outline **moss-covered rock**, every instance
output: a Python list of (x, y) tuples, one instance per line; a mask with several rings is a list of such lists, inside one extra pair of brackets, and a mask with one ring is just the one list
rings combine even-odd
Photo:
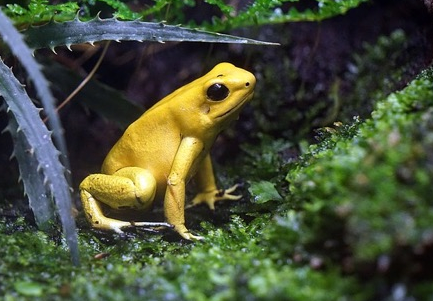
[[(334, 134), (324, 140), (321, 144), (312, 146), (300, 165), (289, 172), (287, 179), (290, 183), (290, 198), (304, 204), (297, 217), (298, 226), (295, 230), (305, 234), (299, 247), (310, 253), (320, 253), (324, 261), (342, 264), (343, 271), (357, 274), (361, 277), (368, 277), (370, 284), (377, 280), (376, 292), (382, 282), (392, 283), (386, 288), (390, 289), (400, 284), (408, 295), (415, 294), (419, 284), (414, 285), (414, 279), (422, 279), (421, 283), (432, 280), (431, 265), (428, 255), (433, 246), (433, 203), (431, 197), (433, 193), (433, 160), (433, 80), (430, 70), (425, 72), (401, 91), (392, 94), (383, 101), (379, 102), (370, 119), (349, 127), (337, 127)], [(286, 225), (293, 217), (285, 216)], [(433, 295), (433, 287), (428, 293)]]

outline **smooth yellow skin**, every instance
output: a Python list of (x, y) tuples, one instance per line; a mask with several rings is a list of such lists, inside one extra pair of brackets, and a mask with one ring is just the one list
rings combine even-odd
[[(237, 118), (242, 107), (252, 98), (256, 80), (252, 73), (227, 63), (220, 63), (204, 76), (178, 89), (158, 102), (127, 128), (125, 132), (108, 154), (102, 166), (101, 174), (92, 174), (85, 178), (80, 185), (81, 198), (86, 216), (94, 228), (123, 232), (121, 228), (133, 226), (151, 226), (168, 225), (164, 223), (138, 222), (133, 223), (106, 217), (101, 210), (101, 202), (114, 209), (146, 210), (150, 208), (154, 201), (163, 200), (166, 221), (185, 239), (202, 239), (202, 237), (191, 234), (185, 226), (184, 210), (185, 206), (185, 186), (193, 177), (197, 185), (198, 193), (192, 201), (193, 205), (205, 203), (213, 210), (215, 201), (226, 200), (237, 200), (242, 196), (230, 194), (235, 190), (236, 186), (226, 190), (219, 190), (216, 185), (209, 151), (217, 135)], [(222, 93), (212, 93), (210, 86)], [(228, 90), (217, 86), (215, 84), (224, 85)]]

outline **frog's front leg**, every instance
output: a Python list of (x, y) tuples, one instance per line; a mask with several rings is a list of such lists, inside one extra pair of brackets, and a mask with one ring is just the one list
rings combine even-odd
[(167, 181), (167, 187), (164, 202), (164, 211), (167, 220), (182, 237), (189, 240), (200, 240), (204, 238), (200, 236), (196, 236), (189, 232), (185, 225), (185, 217), (184, 213), (185, 205), (185, 192), (186, 180), (194, 163), (202, 152), (204, 147), (202, 142), (198, 139), (190, 137), (185, 137), (182, 140), (176, 153)]
[(211, 159), (209, 153), (203, 161), (194, 179), (196, 183), (199, 192), (192, 201), (192, 205), (194, 206), (201, 203), (206, 203), (212, 211), (215, 209), (215, 202), (223, 200), (239, 200), (243, 195), (234, 195), (230, 193), (234, 192), (238, 186), (237, 184), (227, 189), (218, 189), (216, 185), (215, 180)]
[(82, 181), (80, 185), (80, 193), (84, 211), (87, 218), (94, 228), (106, 230), (113, 230), (121, 234), (122, 228), (134, 226), (145, 226), (149, 227), (164, 226), (171, 226), (166, 223), (153, 223), (141, 222), (133, 223), (106, 217), (101, 210), (101, 202), (115, 209), (124, 209), (128, 208), (144, 210), (152, 204), (156, 190), (156, 181), (151, 173), (144, 169), (136, 167), (127, 167), (119, 170), (112, 175), (102, 174), (91, 174)]

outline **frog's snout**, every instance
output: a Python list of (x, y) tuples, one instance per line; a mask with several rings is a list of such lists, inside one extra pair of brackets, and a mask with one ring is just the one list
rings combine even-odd
[(245, 87), (249, 89), (254, 89), (256, 83), (256, 79), (254, 75), (251, 73), (247, 71), (246, 72), (246, 76)]

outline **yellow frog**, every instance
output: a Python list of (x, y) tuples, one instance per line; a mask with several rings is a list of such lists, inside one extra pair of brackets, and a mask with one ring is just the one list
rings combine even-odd
[(192, 201), (193, 205), (205, 203), (213, 210), (215, 201), (226, 200), (237, 200), (242, 196), (231, 194), (236, 189), (236, 185), (226, 190), (217, 190), (209, 151), (218, 134), (237, 118), (242, 107), (252, 98), (256, 80), (253, 74), (228, 63), (220, 63), (204, 76), (178, 89), (158, 102), (127, 128), (123, 135), (113, 147), (103, 162), (101, 174), (92, 174), (85, 178), (80, 185), (81, 198), (86, 216), (94, 228), (112, 230), (121, 233), (123, 228), (133, 226), (155, 226), (168, 224), (149, 222), (130, 222), (107, 217), (102, 210), (101, 203), (118, 210), (126, 209), (141, 210), (149, 209), (155, 200), (163, 200), (166, 220), (183, 238), (190, 240), (198, 240), (203, 238), (189, 232), (185, 225), (184, 211), (185, 207), (185, 187), (190, 179), (194, 179), (199, 192)]

